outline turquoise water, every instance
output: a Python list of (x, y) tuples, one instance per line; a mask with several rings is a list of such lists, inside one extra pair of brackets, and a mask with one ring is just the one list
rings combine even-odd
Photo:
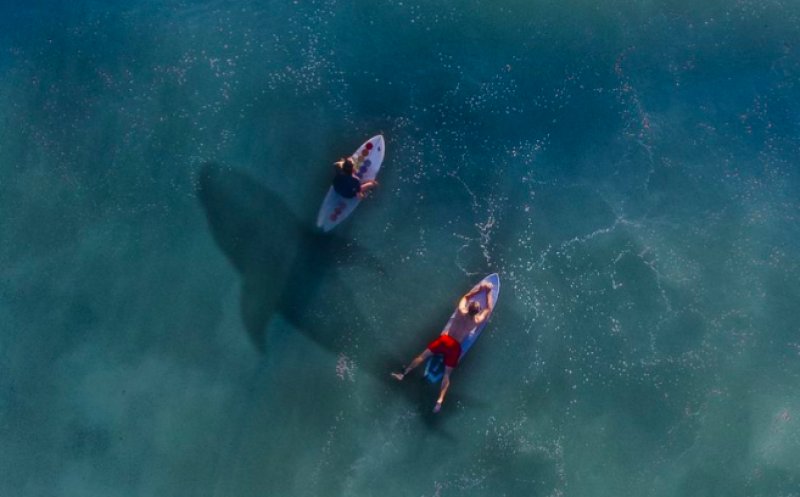
[[(154, 0), (135, 2), (40, 2), (0, 7), (0, 495), (19, 496), (797, 496), (800, 485), (800, 284), (800, 170), (800, 6), (789, 1), (633, 2), (540, 1), (220, 2)], [(431, 414), (436, 391), (415, 379), (395, 385), (387, 374), (421, 350), (446, 321), (459, 296), (487, 273), (497, 271), (503, 284), (495, 315), (482, 338), (456, 373), (442, 414)], [(328, 237), (312, 230), (335, 161), (378, 131), (386, 135), (387, 153), (376, 194)]]

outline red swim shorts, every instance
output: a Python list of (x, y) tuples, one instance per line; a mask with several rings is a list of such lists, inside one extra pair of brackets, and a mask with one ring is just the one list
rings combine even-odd
[(437, 339), (430, 343), (427, 348), (434, 354), (442, 354), (444, 357), (444, 362), (445, 366), (453, 368), (457, 367), (461, 352), (461, 347), (459, 343), (448, 335), (440, 335)]

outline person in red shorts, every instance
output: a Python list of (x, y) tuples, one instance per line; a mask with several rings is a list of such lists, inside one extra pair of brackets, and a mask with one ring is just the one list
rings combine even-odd
[[(480, 285), (463, 296), (459, 303), (457, 312), (448, 329), (435, 340), (400, 373), (396, 372), (390, 373), (396, 380), (402, 381), (407, 374), (434, 354), (442, 354), (444, 358), (445, 371), (442, 380), (439, 397), (434, 408), (435, 414), (440, 411), (447, 391), (450, 385), (450, 374), (457, 365), (461, 354), (461, 343), (473, 330), (487, 318), (493, 307), (492, 289), (493, 285), (487, 282)], [(486, 292), (487, 307), (482, 310), (479, 302), (469, 300), (482, 291)]]

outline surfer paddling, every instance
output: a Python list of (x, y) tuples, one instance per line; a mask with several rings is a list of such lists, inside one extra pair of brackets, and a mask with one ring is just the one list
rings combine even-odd
[[(438, 413), (441, 409), (445, 396), (450, 385), (450, 374), (458, 364), (461, 354), (461, 345), (479, 325), (485, 321), (491, 312), (494, 304), (492, 292), (493, 286), (490, 282), (484, 282), (471, 290), (461, 298), (456, 312), (447, 329), (420, 354), (401, 372), (394, 372), (390, 374), (397, 380), (401, 382), (408, 373), (435, 354), (443, 354), (445, 369), (441, 384), (440, 393), (433, 412)], [(486, 308), (482, 309), (480, 302), (470, 300), (481, 292), (486, 292)]]
[(377, 180), (369, 180), (362, 182), (359, 177), (355, 174), (355, 165), (351, 156), (340, 160), (335, 163), (336, 169), (336, 175), (333, 181), (333, 189), (341, 196), (348, 199), (356, 197), (363, 198), (368, 191), (378, 186)]

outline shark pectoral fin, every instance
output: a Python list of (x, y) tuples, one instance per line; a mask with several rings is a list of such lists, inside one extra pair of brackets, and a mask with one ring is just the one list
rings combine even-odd
[(323, 234), (315, 232), (307, 235), (310, 245), (314, 246), (320, 256), (319, 261), (327, 266), (325, 269), (333, 268), (338, 265), (343, 266), (354, 266), (368, 269), (380, 275), (387, 275), (387, 270), (381, 258), (377, 257), (372, 250), (357, 242), (336, 234)]
[(387, 270), (381, 259), (376, 256), (368, 249), (360, 245), (350, 244), (347, 245), (339, 262), (343, 265), (348, 266), (354, 266), (367, 269), (382, 276), (387, 276)]

